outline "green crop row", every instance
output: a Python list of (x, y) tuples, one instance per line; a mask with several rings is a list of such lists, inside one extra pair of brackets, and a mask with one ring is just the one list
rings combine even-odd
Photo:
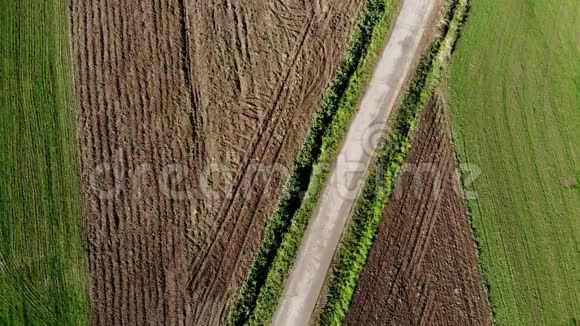
[[(320, 109), (315, 116), (312, 127), (297, 157), (292, 171), (282, 191), (278, 206), (268, 226), (261, 246), (239, 295), (238, 299), (231, 312), (229, 321), (230, 325), (257, 324), (266, 323), (272, 315), (309, 220), (329, 173), (329, 167), (337, 152), (353, 115), (365, 86), (370, 78), (389, 32), (392, 18), (398, 9), (399, 0), (369, 0), (367, 5), (360, 18), (343, 61), (338, 68), (334, 78), (324, 96)], [(300, 196), (305, 193), (303, 200)]]
[(350, 225), (340, 245), (335, 258), (335, 267), (330, 281), (325, 305), (320, 317), (320, 325), (340, 325), (344, 320), (354, 293), (359, 275), (365, 264), (383, 213), (398, 177), (399, 172), (410, 146), (410, 138), (416, 123), (417, 118), (426, 101), (431, 95), (434, 86), (439, 79), (445, 60), (450, 54), (458, 36), (458, 32), (465, 15), (467, 7), (467, 0), (452, 1), (448, 8), (448, 14), (444, 19), (440, 30), (440, 34), (430, 45), (421, 58), (413, 78), (398, 111), (390, 132), (370, 172), (361, 195), (357, 201)]
[(81, 190), (75, 120), (73, 84), (69, 49), (68, 0), (46, 1), (21, 0), (17, 1), (0, 1), (0, 112), (0, 325), (86, 325), (90, 322), (85, 259), (83, 247)]

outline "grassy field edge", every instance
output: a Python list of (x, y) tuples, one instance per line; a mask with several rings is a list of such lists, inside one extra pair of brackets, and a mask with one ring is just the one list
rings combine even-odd
[(390, 29), (391, 22), (399, 6), (399, 0), (370, 0), (360, 17), (343, 60), (324, 96), (320, 110), (316, 113), (312, 127), (297, 157), (291, 174), (285, 184), (276, 210), (268, 226), (261, 246), (230, 315), (229, 324), (234, 325), (242, 325), (248, 322), (255, 325), (270, 319), (306, 228), (310, 216), (328, 176), (329, 168), (354, 114), (367, 82), (370, 78)]
[(451, 117), (454, 148), (458, 162), (465, 167), (461, 169), (462, 185), (469, 197), (466, 202), (495, 322), (499, 325), (576, 325), (580, 319), (580, 299), (577, 285), (580, 281), (578, 242), (580, 226), (577, 212), (580, 207), (578, 157), (580, 85), (580, 40), (575, 30), (580, 12), (580, 2), (531, 2), (522, 0), (506, 3), (485, 0), (473, 2), (470, 18), (456, 51), (445, 90)]
[(25, 0), (21, 1), (4, 1), (0, 6), (0, 25), (3, 31), (0, 43), (0, 106), (2, 110), (0, 122), (0, 231), (0, 325), (49, 324), (83, 325), (89, 323), (89, 304), (82, 230), (82, 204), (72, 78), (68, 22), (68, 5), (66, 1), (38, 2)]

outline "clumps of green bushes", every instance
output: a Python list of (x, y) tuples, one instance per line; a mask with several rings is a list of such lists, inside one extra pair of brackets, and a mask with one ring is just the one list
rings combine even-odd
[(359, 275), (365, 264), (374, 239), (385, 207), (395, 186), (400, 170), (410, 146), (410, 138), (419, 114), (426, 101), (430, 96), (442, 70), (445, 58), (449, 55), (458, 36), (458, 31), (464, 19), (467, 8), (467, 0), (451, 1), (441, 27), (439, 36), (430, 45), (421, 58), (415, 73), (398, 111), (387, 139), (377, 156), (375, 164), (369, 174), (361, 195), (357, 201), (350, 225), (340, 245), (335, 258), (335, 266), (329, 283), (325, 306), (319, 318), (320, 325), (341, 325), (349, 308), (356, 286)]
[(276, 210), (266, 230), (263, 241), (230, 315), (229, 321), (230, 325), (263, 324), (270, 320), (304, 234), (308, 222), (329, 174), (329, 168), (347, 129), (366, 84), (370, 78), (390, 29), (391, 20), (398, 7), (398, 0), (368, 0), (368, 4), (362, 14), (356, 27), (345, 56), (324, 96), (320, 109), (316, 114), (311, 128), (294, 164), (292, 172), (285, 184)]

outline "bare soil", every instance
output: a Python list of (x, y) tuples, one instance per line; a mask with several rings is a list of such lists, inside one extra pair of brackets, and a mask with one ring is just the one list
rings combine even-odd
[(365, 267), (361, 274), (346, 321), (347, 325), (492, 325), (491, 312), (484, 289), (476, 255), (476, 250), (455, 170), (455, 162), (447, 125), (438, 101), (433, 97), (421, 114), (418, 128), (413, 137), (411, 149), (392, 198), (385, 210), (376, 239)]
[(223, 325), (262, 238), (264, 228), (276, 205), (281, 186), (309, 127), (310, 121), (339, 62), (364, 1), (296, 0), (257, 1), (253, 0), (197, 1), (91, 1), (71, 0), (70, 21), (77, 105), (77, 123), (82, 172), (86, 243), (90, 276), (91, 320), (94, 325), (153, 324)]

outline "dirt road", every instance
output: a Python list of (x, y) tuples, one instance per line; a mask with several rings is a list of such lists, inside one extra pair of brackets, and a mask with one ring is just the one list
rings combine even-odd
[(358, 112), (351, 126), (330, 177), (328, 185), (320, 199), (319, 205), (306, 232), (304, 240), (273, 318), (273, 325), (306, 325), (310, 319), (336, 248), (349, 215), (366, 175), (367, 169), (386, 127), (387, 120), (410, 70), (431, 16), (436, 10), (435, 2), (428, 0), (404, 0), (391, 36), (371, 80)]

